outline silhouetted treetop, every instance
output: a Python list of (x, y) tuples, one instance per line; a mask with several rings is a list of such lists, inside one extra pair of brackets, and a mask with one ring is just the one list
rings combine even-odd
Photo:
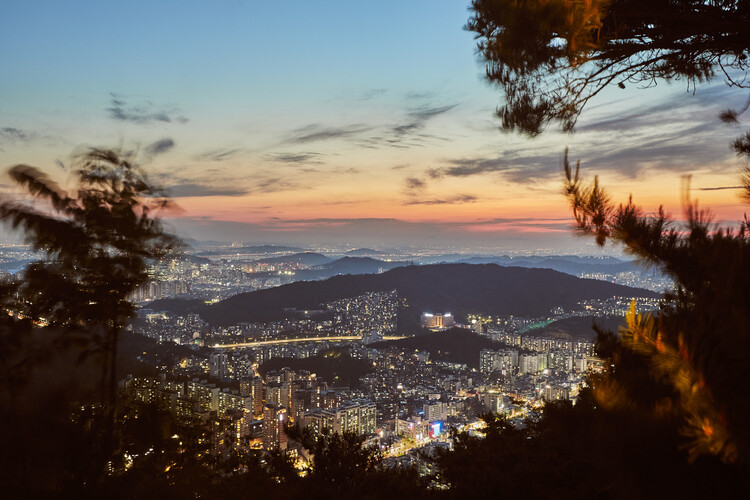
[(75, 157), (73, 175), (77, 185), (73, 192), (68, 192), (37, 168), (26, 165), (13, 166), (9, 172), (10, 178), (36, 200), (36, 204), (7, 200), (0, 204), (0, 219), (23, 231), (24, 238), (33, 248), (46, 254), (47, 260), (31, 264), (25, 271), (22, 295), (35, 298), (18, 304), (28, 316), (54, 324), (86, 326), (117, 323), (132, 313), (132, 305), (125, 300), (128, 294), (147, 278), (146, 269), (147, 261), (162, 256), (177, 245), (177, 240), (163, 231), (161, 222), (152, 215), (169, 204), (148, 181), (144, 173), (126, 158), (111, 150), (92, 149)]
[[(612, 371), (596, 386), (595, 395), (602, 406), (660, 415), (671, 414), (681, 423), (681, 434), (689, 440), (684, 444), (692, 460), (703, 455), (714, 455), (728, 462), (750, 463), (750, 434), (746, 425), (750, 409), (745, 395), (750, 388), (750, 370), (747, 360), (750, 350), (750, 272), (750, 227), (746, 218), (737, 228), (723, 227), (713, 222), (709, 212), (702, 210), (685, 195), (685, 224), (675, 224), (660, 206), (656, 214), (648, 214), (631, 200), (616, 207), (596, 181), (586, 185), (568, 162), (566, 153), (565, 164), (565, 187), (580, 232), (594, 237), (601, 246), (608, 240), (623, 244), (626, 251), (662, 269), (674, 278), (676, 287), (667, 297), (658, 318), (640, 317), (633, 308), (628, 315), (628, 328), (621, 329), (619, 337), (609, 339)], [(634, 385), (632, 375), (638, 371), (650, 373), (653, 383), (666, 384), (674, 394), (669, 397), (654, 398), (646, 404), (636, 402), (648, 389)], [(642, 359), (639, 366), (626, 366), (627, 355)], [(684, 189), (689, 194), (689, 177)]]
[[(474, 13), (465, 27), (476, 34), (479, 53), (486, 63), (487, 79), (503, 88), (505, 105), (497, 110), (504, 130), (538, 135), (550, 121), (558, 121), (564, 131), (572, 131), (583, 108), (589, 100), (611, 84), (624, 88), (626, 84), (654, 85), (659, 81), (685, 80), (689, 89), (720, 74), (729, 85), (746, 88), (750, 85), (740, 74), (748, 69), (750, 50), (750, 2), (742, 0), (473, 0), (470, 10)], [(733, 122), (746, 106), (740, 110), (726, 110), (721, 119)]]

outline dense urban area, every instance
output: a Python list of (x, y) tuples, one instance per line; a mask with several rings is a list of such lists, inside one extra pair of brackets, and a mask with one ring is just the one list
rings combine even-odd
[[(589, 322), (576, 335), (544, 333), (543, 327), (568, 318), (620, 318), (634, 301), (640, 311), (657, 308), (658, 299), (625, 296), (580, 301), (574, 308), (553, 307), (545, 317), (491, 316), (479, 310), (460, 319), (447, 311), (421, 311), (420, 326), (410, 332), (398, 326), (398, 310), (403, 301), (396, 290), (371, 292), (322, 303), (316, 311), (287, 308), (288, 317), (275, 321), (212, 325), (192, 311), (184, 314), (158, 308), (161, 298), (199, 299), (207, 305), (237, 293), (274, 287), (295, 281), (295, 276), (316, 268), (308, 262), (327, 258), (311, 252), (287, 253), (293, 249), (266, 247), (249, 248), (233, 246), (211, 248), (149, 266), (150, 280), (131, 295), (139, 307), (126, 335), (154, 340), (137, 357), (138, 365), (153, 369), (147, 373), (129, 373), (118, 385), (130, 403), (157, 408), (183, 424), (210, 428), (210, 453), (220, 455), (231, 449), (282, 451), (300, 464), (308, 460), (309, 451), (287, 434), (291, 425), (316, 435), (349, 432), (367, 437), (363, 445), (377, 447), (391, 466), (413, 465), (429, 473), (429, 461), (423, 460), (436, 447), (451, 447), (452, 431), (475, 431), (483, 426), (479, 416), (490, 411), (522, 426), (525, 418), (542, 412), (545, 402), (563, 400), (575, 402), (589, 372), (601, 369), (601, 360), (594, 356), (594, 333)], [(3, 250), (3, 269), (9, 279), (15, 277), (23, 263), (34, 258), (24, 247), (11, 247)], [(379, 272), (392, 268), (391, 259), (403, 259), (399, 265), (439, 261), (439, 256), (392, 255), (367, 249), (354, 252), (378, 255)], [(629, 284), (643, 273), (632, 269), (622, 272), (581, 272), (582, 277)], [(451, 353), (451, 347), (429, 347), (430, 340), (457, 336), (467, 352)], [(669, 286), (667, 281), (651, 276), (655, 288)], [(180, 350), (166, 357), (160, 346), (172, 346)], [(402, 342), (416, 339), (426, 342), (421, 348)]]

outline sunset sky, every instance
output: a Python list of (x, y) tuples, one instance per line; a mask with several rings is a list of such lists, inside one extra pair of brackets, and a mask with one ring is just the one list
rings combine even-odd
[[(649, 89), (610, 90), (588, 105), (573, 136), (550, 130), (535, 140), (499, 132), (493, 113), (502, 96), (485, 82), (472, 34), (462, 29), (468, 18), (467, 2), (448, 0), (358, 2), (310, 1), (41, 2), (35, 0), (0, 4), (0, 168), (29, 162), (64, 180), (68, 155), (83, 145), (139, 149), (139, 159), (155, 181), (167, 188), (184, 212), (169, 216), (180, 234), (195, 238), (257, 242), (469, 246), (503, 249), (571, 250), (591, 243), (571, 237), (569, 208), (561, 193), (561, 160), (566, 145), (589, 179), (596, 173), (614, 198), (626, 201), (628, 193), (650, 210), (662, 203), (680, 219), (681, 175), (692, 173), (692, 195), (724, 221), (738, 221), (744, 212), (736, 189), (715, 189), (737, 187), (741, 165), (729, 145), (745, 128), (720, 124), (717, 114), (729, 107), (741, 107), (747, 96), (717, 80), (688, 93), (684, 81)], [(6, 177), (0, 183), (4, 193), (14, 192)]]

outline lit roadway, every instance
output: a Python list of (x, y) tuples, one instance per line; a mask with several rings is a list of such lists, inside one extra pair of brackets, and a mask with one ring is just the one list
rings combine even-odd
[[(281, 339), (228, 344), (215, 344), (210, 347), (226, 349), (249, 347), (257, 347), (271, 345), (291, 343), (312, 342), (337, 341), (362, 341), (362, 336), (336, 336), (334, 337), (311, 337), (301, 338)], [(384, 336), (382, 340), (399, 340), (406, 337), (401, 336)]]

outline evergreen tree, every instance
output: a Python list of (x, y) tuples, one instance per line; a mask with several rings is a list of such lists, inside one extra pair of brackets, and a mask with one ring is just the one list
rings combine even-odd
[[(679, 418), (691, 461), (703, 454), (716, 455), (726, 462), (750, 464), (750, 432), (746, 424), (750, 416), (747, 394), (750, 389), (750, 230), (747, 218), (735, 229), (715, 225), (707, 211), (699, 210), (697, 202), (685, 201), (687, 220), (685, 227), (676, 227), (660, 207), (656, 216), (650, 216), (631, 200), (616, 207), (595, 179), (591, 185), (585, 185), (580, 178), (578, 166), (573, 170), (565, 157), (566, 193), (571, 202), (579, 231), (594, 236), (601, 246), (609, 239), (622, 244), (626, 251), (660, 268), (675, 279), (676, 288), (668, 294), (657, 317), (642, 317), (633, 308), (627, 316), (627, 327), (622, 329), (618, 339), (611, 335), (600, 338), (600, 350), (614, 361), (609, 374), (598, 381), (595, 394), (601, 404), (608, 408), (629, 407), (638, 411), (651, 411), (656, 417), (672, 415)], [(628, 371), (638, 367), (621, 365), (623, 350), (630, 351), (643, 361), (641, 369), (648, 372), (655, 381), (671, 390), (659, 395), (648, 388), (628, 383)], [(646, 399), (639, 390), (653, 396)], [(748, 152), (738, 148), (740, 155)]]
[[(46, 362), (71, 355), (66, 347), (75, 346), (82, 358), (93, 356), (101, 360), (101, 410), (95, 413), (97, 424), (90, 428), (93, 438), (86, 453), (96, 465), (93, 478), (102, 477), (104, 466), (114, 456), (116, 449), (115, 433), (118, 341), (123, 328), (136, 309), (127, 296), (147, 278), (146, 268), (149, 260), (161, 258), (177, 246), (177, 240), (164, 232), (160, 221), (153, 216), (170, 204), (149, 182), (144, 173), (127, 158), (112, 150), (92, 149), (75, 157), (72, 172), (76, 185), (74, 191), (67, 191), (38, 169), (25, 165), (18, 165), (10, 169), (9, 175), (16, 184), (27, 191), (28, 196), (23, 200), (5, 199), (0, 206), (0, 218), (23, 232), (24, 239), (33, 250), (43, 253), (44, 259), (29, 265), (23, 272), (23, 279), (7, 287), (2, 303), (6, 317), (17, 323), (2, 330), (10, 346), (14, 346), (3, 360), (3, 371), (16, 373), (15, 379), (5, 379), (4, 390), (13, 398), (20, 392), (26, 392), (27, 400), (34, 396), (22, 385), (30, 370), (42, 367)], [(26, 415), (39, 424), (50, 421), (49, 402), (38, 401), (37, 411)], [(77, 480), (91, 482), (91, 476), (79, 473)], [(14, 404), (12, 408), (16, 413), (23, 409)], [(25, 323), (18, 323), (13, 317), (24, 318)], [(34, 440), (23, 447), (26, 451)]]
[[(496, 111), (504, 128), (536, 136), (552, 121), (559, 122), (563, 130), (571, 132), (585, 104), (609, 85), (624, 87), (630, 84), (652, 86), (661, 81), (685, 81), (689, 90), (720, 75), (731, 86), (746, 88), (750, 85), (742, 75), (750, 66), (750, 1), (740, 0), (472, 0), (472, 15), (465, 27), (476, 34), (479, 53), (486, 63), (487, 79), (502, 88), (505, 104)], [(727, 110), (722, 117), (730, 121), (750, 106), (749, 100), (741, 110)]]

